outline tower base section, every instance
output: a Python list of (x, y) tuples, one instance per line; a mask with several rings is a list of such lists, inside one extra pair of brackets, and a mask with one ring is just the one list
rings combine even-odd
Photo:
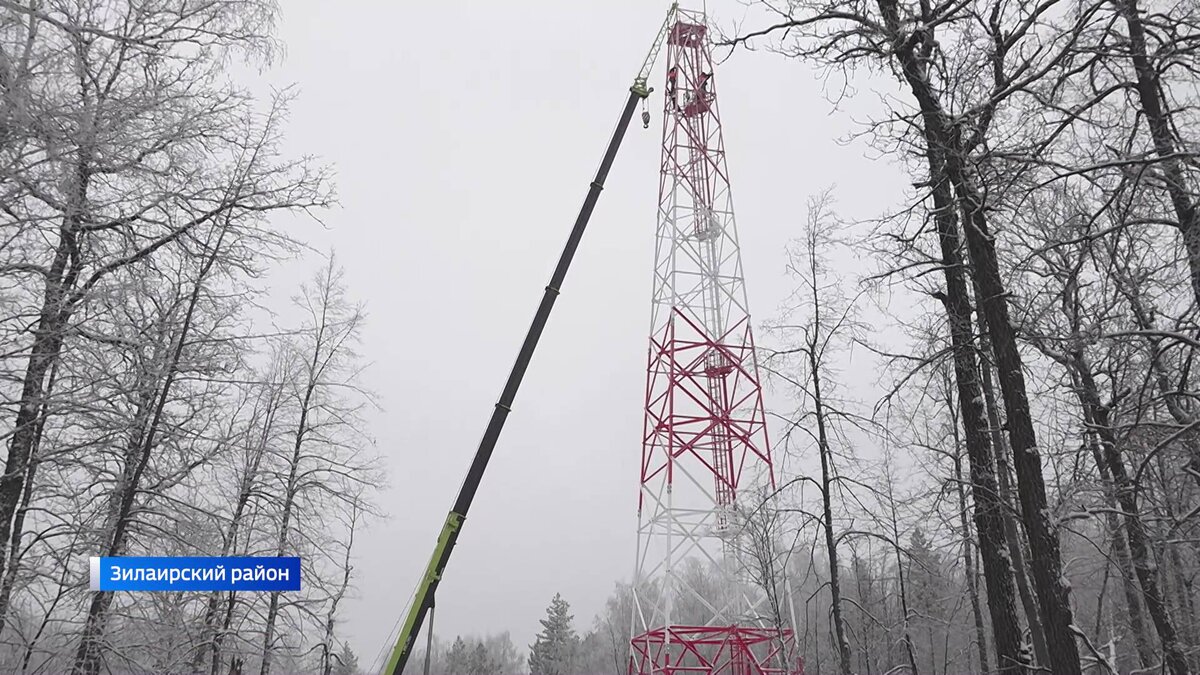
[(672, 626), (651, 630), (632, 638), (629, 675), (668, 675), (683, 674), (706, 675), (803, 675), (803, 661), (795, 656), (793, 631), (767, 628), (732, 626)]

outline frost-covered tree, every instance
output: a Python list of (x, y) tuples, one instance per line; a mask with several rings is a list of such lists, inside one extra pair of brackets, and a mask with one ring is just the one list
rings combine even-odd
[(572, 623), (569, 604), (557, 593), (547, 609), (547, 618), (540, 620), (542, 629), (531, 646), (528, 661), (530, 675), (566, 675), (572, 671), (579, 644), (579, 640)]
[(331, 675), (361, 675), (358, 658), (348, 643), (344, 643), (341, 649), (334, 657)]

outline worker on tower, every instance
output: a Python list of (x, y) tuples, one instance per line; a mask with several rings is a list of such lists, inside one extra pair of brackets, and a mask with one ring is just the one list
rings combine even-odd
[(673, 66), (668, 70), (667, 77), (667, 95), (673, 107), (678, 108), (677, 98), (676, 94), (677, 88), (678, 70), (678, 66)]
[(700, 78), (699, 77), (698, 90), (699, 94), (702, 95), (707, 94), (707, 87), (708, 83), (712, 76), (712, 73), (708, 72), (702, 72)]

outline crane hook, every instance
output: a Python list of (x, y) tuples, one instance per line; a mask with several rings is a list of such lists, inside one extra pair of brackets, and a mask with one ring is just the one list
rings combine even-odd
[(647, 106), (646, 99), (642, 99), (642, 112), (641, 117), (644, 129), (648, 129), (651, 120), (651, 116), (648, 110)]

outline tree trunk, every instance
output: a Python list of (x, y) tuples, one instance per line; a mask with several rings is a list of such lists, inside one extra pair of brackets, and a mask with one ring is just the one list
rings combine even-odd
[(1150, 539), (1140, 514), (1137, 498), (1139, 487), (1129, 477), (1110, 424), (1109, 411), (1100, 401), (1097, 388), (1090, 367), (1081, 351), (1076, 350), (1070, 354), (1079, 379), (1078, 395), (1088, 424), (1093, 427), (1100, 441), (1100, 454), (1111, 477), (1116, 499), (1124, 514), (1125, 530), (1129, 540), (1129, 552), (1147, 610), (1158, 633), (1166, 668), (1173, 675), (1188, 675), (1189, 668), (1159, 585), (1158, 570), (1150, 545)]
[[(858, 631), (860, 638), (859, 672), (869, 673), (873, 671), (873, 661), (871, 652), (872, 634), (871, 616), (863, 609), (871, 604), (870, 596), (871, 589), (870, 578), (870, 570), (863, 570), (863, 564), (856, 551), (852, 547), (851, 560), (856, 589), (860, 623)], [(863, 576), (867, 576), (865, 590)]]
[[(985, 329), (980, 332), (981, 384), (986, 404), (991, 440), (995, 449), (996, 469), (1000, 497), (1004, 507), (1003, 519), (1005, 539), (1012, 562), (1013, 569), (1023, 613), (1032, 639), (1037, 664), (1044, 666), (1049, 664), (1049, 654), (1044, 632), (1035, 599), (1029, 584), (1025, 548), (1016, 518), (1015, 503), (1010, 477), (1012, 474), (1007, 441), (1003, 432), (1004, 426), (995, 394), (991, 363), (995, 358)], [(981, 307), (977, 307), (977, 314), (980, 326), (984, 326), (986, 322)], [(976, 298), (981, 297), (976, 283), (974, 289)]]
[[(32, 502), (38, 466), (40, 462), (38, 452), (43, 434), (48, 408), (44, 401), (37, 425), (34, 441), (26, 471), (21, 499), (13, 521), (6, 567), (0, 559), (0, 569), (4, 569), (3, 580), (0, 584), (0, 635), (4, 630), (7, 611), (19, 573), (22, 554), (21, 544), (23, 539), (24, 523)], [(57, 360), (50, 370), (44, 396), (47, 400), (53, 390), (58, 368)]]
[(814, 405), (818, 431), (818, 442), (822, 474), (823, 526), (830, 570), (830, 588), (832, 599), (832, 611), (841, 675), (852, 675), (851, 652), (846, 634), (841, 604), (837, 549), (832, 518), (831, 496), (833, 480), (830, 458), (830, 449), (826, 430), (824, 405), (821, 393), (819, 368), (814, 345), (810, 343), (808, 353), (812, 375)]
[[(1106, 514), (1106, 521), (1110, 536), (1112, 552), (1120, 572), (1122, 587), (1126, 602), (1129, 626), (1134, 638), (1134, 642), (1139, 668), (1149, 667), (1156, 662), (1155, 655), (1150, 645), (1142, 613), (1141, 596), (1129, 552), (1128, 543), (1120, 517), (1117, 513), (1111, 511)], [(1111, 475), (1098, 443), (1093, 436), (1089, 442), (1102, 479), (1105, 484), (1106, 499), (1111, 509), (1119, 509), (1112, 483)]]
[[(1200, 646), (1200, 637), (1197, 633), (1196, 614), (1194, 602), (1195, 590), (1194, 576), (1189, 574), (1180, 550), (1190, 546), (1191, 560), (1200, 560), (1196, 555), (1198, 547), (1194, 542), (1173, 541), (1174, 526), (1157, 538), (1164, 548), (1163, 559), (1167, 562), (1164, 582), (1169, 580), (1175, 597), (1176, 611), (1173, 615), (1181, 643), (1185, 645)], [(1176, 523), (1187, 522), (1188, 518), (1179, 519), (1174, 495), (1167, 489), (1160, 494), (1163, 511), (1168, 522)], [(1191, 665), (1193, 672), (1200, 670), (1200, 654), (1193, 648), (1191, 658)], [(1159, 464), (1159, 475), (1167, 476), (1160, 454), (1156, 459)]]
[(990, 672), (987, 656), (987, 644), (984, 621), (981, 610), (972, 548), (971, 544), (972, 540), (967, 514), (968, 508), (963, 482), (961, 455), (957, 426), (955, 430), (954, 476), (959, 507), (959, 515), (962, 534), (962, 547), (964, 567), (975, 627), (975, 635), (981, 675)]
[[(892, 490), (892, 485), (889, 481), (887, 489), (891, 514), (892, 537), (893, 551), (895, 555), (896, 575), (898, 590), (898, 602), (901, 615), (901, 624), (903, 632), (902, 640), (911, 675), (919, 675), (919, 670), (910, 628), (911, 614), (909, 609), (907, 584), (905, 578), (901, 546), (899, 542), (900, 538), (896, 502)], [(891, 641), (889, 638), (889, 655)]]
[(937, 229), (947, 291), (942, 299), (949, 323), (958, 400), (969, 463), (975, 523), (982, 555), (986, 590), (999, 672), (1006, 675), (1026, 674), (1031, 666), (1023, 643), (1015, 602), (1012, 567), (1005, 549), (1003, 518), (1005, 506), (999, 498), (982, 394), (978, 380), (979, 369), (973, 343), (974, 333), (968, 289), (961, 255), (956, 213), (945, 171), (944, 157), (932, 141), (926, 149), (934, 201), (933, 215)]
[[(282, 509), (282, 518), (276, 552), (276, 556), (283, 556), (287, 553), (289, 528), (297, 492), (297, 482), (304, 441), (309, 431), (309, 417), (312, 411), (313, 397), (319, 381), (319, 366), (322, 360), (322, 339), (326, 325), (317, 326), (317, 335), (307, 373), (307, 380), (301, 402), (300, 415), (295, 435)], [(271, 592), (265, 623), (260, 675), (269, 675), (272, 665), (274, 634), (279, 608), (280, 592)]]
[(237, 595), (235, 591), (229, 591), (226, 597), (225, 610), (221, 628), (214, 633), (211, 661), (211, 675), (219, 675), (221, 663), (223, 646), (225, 637), (229, 632), (232, 625), (235, 610), (237, 603)]
[[(201, 264), (194, 284), (189, 294), (185, 312), (178, 330), (174, 336), (169, 329), (163, 333), (173, 339), (161, 367), (147, 368), (146, 377), (151, 378), (144, 392), (146, 401), (153, 404), (143, 407), (150, 414), (138, 415), (131, 433), (129, 450), (126, 456), (125, 471), (115, 495), (117, 501), (112, 531), (103, 555), (111, 557), (120, 555), (124, 552), (128, 530), (133, 520), (134, 505), (142, 477), (157, 444), (157, 436), (179, 367), (184, 348), (187, 343), (206, 278), (216, 261), (227, 229), (222, 228), (213, 247)], [(92, 598), (71, 675), (99, 675), (101, 667), (101, 649), (113, 595), (111, 592), (95, 592)], [(163, 322), (170, 321), (164, 315)]]
[[(1080, 403), (1085, 425), (1085, 441), (1096, 463), (1105, 495), (1105, 505), (1109, 508), (1105, 515), (1112, 557), (1116, 562), (1126, 603), (1129, 628), (1133, 634), (1138, 668), (1151, 667), (1157, 660), (1151, 647), (1142, 614), (1141, 594), (1131, 558), (1126, 530), (1121, 521), (1122, 513), (1108, 459), (1101, 446), (1103, 441), (1097, 427), (1096, 411), (1087, 402), (1092, 401), (1099, 405), (1099, 397), (1089, 370), (1086, 378), (1079, 372), (1085, 364), (1081, 352), (1075, 351), (1069, 355), (1042, 349), (1067, 368), (1072, 379), (1073, 389)], [(1073, 335), (1078, 333), (1079, 308), (1070, 305), (1076, 281), (1071, 278), (1064, 290), (1064, 309), (1070, 322)], [(1105, 581), (1108, 577), (1108, 566), (1105, 567)], [(1090, 394), (1084, 394), (1085, 387), (1090, 390)]]
[(1136, 77), (1135, 87), (1142, 112), (1145, 116), (1156, 154), (1162, 159), (1162, 177), (1178, 221), (1176, 225), (1180, 232), (1188, 255), (1191, 283), (1196, 302), (1200, 303), (1200, 219), (1193, 199), (1194, 190), (1187, 178), (1182, 164), (1177, 154), (1182, 143), (1178, 142), (1172, 130), (1174, 121), (1162, 98), (1159, 74), (1149, 57), (1143, 20), (1136, 0), (1114, 0), (1114, 4), (1125, 21), (1128, 31), (1130, 54)]
[[(166, 382), (157, 380), (155, 364), (147, 364), (137, 409), (133, 418), (123, 461), (122, 473), (113, 492), (106, 531), (107, 544), (101, 556), (121, 556), (125, 551), (128, 523), (132, 518), (134, 498), (138, 491), (141, 476), (155, 446), (153, 430), (159, 424), (177, 361), (165, 366), (168, 373)], [(101, 647), (113, 596), (113, 592), (94, 592), (91, 599), (73, 669), (71, 675), (98, 675), (101, 669)], [(179, 335), (179, 344), (184, 343), (184, 335)]]
[[(1043, 476), (1015, 332), (1010, 322), (1006, 294), (993, 241), (988, 228), (983, 203), (964, 163), (961, 140), (951, 125), (928, 78), (923, 59), (914, 50), (930, 36), (925, 34), (903, 35), (896, 0), (877, 0), (891, 39), (895, 58), (920, 108), (927, 149), (939, 152), (948, 178), (968, 219), (963, 225), (973, 272), (981, 293), (979, 300), (995, 352), (1014, 461), (1024, 524), (1030, 543), (1032, 572), (1048, 646), (1052, 645), (1049, 668), (1057, 675), (1082, 675), (1082, 667), (1074, 632), (1069, 587), (1064, 582), (1059, 541), (1049, 513)], [(966, 284), (960, 291), (966, 299)], [(979, 394), (979, 409), (983, 402)]]
[(996, 352), (997, 366), (1015, 466), (1024, 524), (1031, 548), (1031, 568), (1047, 644), (1051, 646), (1049, 667), (1057, 675), (1076, 675), (1082, 671), (1078, 649), (1075, 639), (1069, 586), (1063, 581), (1060, 543), (1049, 513), (1040, 454), (1032, 421), (1015, 331), (1010, 322), (1005, 289), (1000, 274), (993, 241), (988, 231), (982, 203), (967, 182), (961, 167), (949, 173), (959, 175), (955, 185), (960, 198), (966, 201), (971, 218), (965, 229), (972, 262), (982, 293), (980, 302), (985, 311), (987, 328)]
[[(224, 533), (221, 556), (228, 556), (234, 550), (244, 514), (255, 486), (260, 465), (273, 431), (275, 416), (278, 410), (280, 392), (279, 385), (270, 382), (270, 388), (265, 404), (262, 426), (257, 438), (254, 452), (243, 476), (227, 531)], [(206, 608), (202, 636), (193, 664), (197, 672), (206, 661), (211, 661), (210, 675), (218, 675), (220, 660), (220, 642), (218, 638), (219, 630), (216, 625), (220, 610), (221, 593), (215, 591), (210, 594)]]
[[(45, 290), (23, 380), (3, 475), (0, 475), (0, 569), (6, 569), (8, 552), (14, 539), (19, 540), (22, 533), (14, 530), (16, 512), (19, 506), (35, 448), (39, 445), (42, 413), (46, 409), (47, 375), (59, 361), (65, 332), (74, 308), (72, 293), (82, 270), (78, 230), (83, 214), (90, 177), (90, 155), (80, 150), (80, 156), (71, 172), (74, 185), (69, 198), (70, 207), (64, 215), (53, 260), (45, 277)], [(4, 595), (0, 600), (0, 631), (6, 622), (9, 597)]]
[[(1196, 417), (1190, 409), (1185, 407), (1189, 402), (1186, 396), (1171, 383), (1171, 374), (1163, 360), (1163, 340), (1159, 335), (1148, 334), (1146, 338), (1151, 349), (1150, 367), (1152, 372), (1152, 377), (1163, 398), (1167, 411), (1180, 426), (1186, 427), (1196, 423)], [(1141, 330), (1149, 332), (1155, 330), (1155, 320), (1146, 307), (1140, 295), (1138, 286), (1128, 277), (1127, 270), (1114, 266), (1119, 276), (1118, 287), (1129, 302), (1135, 325)], [(1184, 470), (1191, 474), (1197, 485), (1200, 485), (1200, 436), (1194, 429), (1185, 433), (1181, 439), (1181, 443), (1188, 453), (1189, 460)]]
[[(69, 593), (71, 586), (68, 582), (71, 570), (70, 566), (63, 565), (55, 585), (57, 588), (52, 601), (43, 611), (42, 618), (35, 633), (25, 640), (24, 651), (21, 662), (20, 675), (28, 674), (31, 659), (42, 636), (53, 621), (55, 610)], [(79, 535), (78, 530), (66, 550), (73, 550), (78, 543)]]
[[(342, 563), (343, 571), (343, 576), (337, 592), (332, 598), (329, 610), (326, 617), (324, 638), (322, 642), (322, 662), (321, 675), (330, 675), (332, 668), (331, 652), (338, 607), (348, 589), (352, 573), (351, 554), (354, 541), (354, 534), (357, 521), (357, 511), (352, 513), (345, 553)], [(427, 643), (427, 660), (429, 646)]]
[[(1174, 583), (1177, 599), (1178, 612), (1175, 617), (1181, 642), (1186, 645), (1200, 645), (1200, 640), (1196, 634), (1194, 596), (1194, 580), (1186, 574), (1183, 560), (1179, 552), (1180, 544), (1167, 542), (1166, 545), (1173, 575)], [(1197, 656), (1193, 655), (1192, 665), (1194, 671), (1197, 661)]]

